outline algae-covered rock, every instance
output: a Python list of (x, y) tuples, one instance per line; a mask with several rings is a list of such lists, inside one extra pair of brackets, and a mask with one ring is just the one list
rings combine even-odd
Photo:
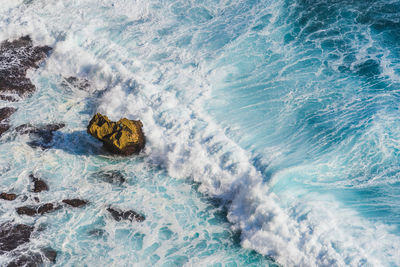
[(104, 143), (105, 148), (114, 153), (125, 155), (129, 155), (134, 153), (138, 153), (140, 150), (144, 148), (145, 142), (145, 138), (142, 129), (143, 125), (140, 120), (131, 120), (123, 118), (116, 122), (110, 121), (107, 116), (104, 116), (97, 112), (89, 123), (87, 130), (87, 132)]

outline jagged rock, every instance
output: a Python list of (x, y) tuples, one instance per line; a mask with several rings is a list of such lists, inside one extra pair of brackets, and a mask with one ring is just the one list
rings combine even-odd
[(25, 36), (13, 41), (5, 41), (0, 44), (0, 99), (11, 101), (15, 101), (19, 98), (15, 96), (23, 97), (34, 93), (35, 87), (27, 76), (26, 78), (26, 73), (29, 68), (38, 68), (40, 62), (44, 60), (52, 48), (48, 46), (38, 46), (34, 47), (31, 39), (29, 36)]
[(8, 193), (3, 192), (3, 193), (0, 194), (0, 198), (6, 200), (11, 201), (16, 199), (17, 197), (17, 195), (16, 194)]
[(34, 216), (39, 214), (42, 215), (56, 210), (60, 208), (51, 203), (47, 203), (37, 206), (26, 206), (18, 207), (16, 210), (19, 215), (23, 215)]
[(126, 180), (123, 175), (120, 171), (112, 170), (108, 170), (110, 171), (103, 171), (95, 173), (95, 176), (99, 178), (103, 181), (108, 183), (122, 185)]
[(62, 200), (62, 202), (69, 205), (73, 207), (80, 207), (85, 205), (89, 202), (88, 201), (79, 199), (66, 199)]
[(42, 180), (36, 177), (32, 174), (29, 175), (31, 176), (29, 176), (34, 184), (34, 187), (32, 191), (36, 193), (44, 191), (48, 191), (49, 189), (46, 183)]
[(29, 124), (24, 124), (19, 126), (15, 128), (15, 132), (16, 131), (21, 134), (28, 134), (32, 136), (37, 138), (30, 142), (28, 144), (33, 147), (40, 147), (44, 149), (46, 149), (52, 146), (53, 136), (54, 138), (54, 132), (66, 126), (62, 123), (57, 123), (55, 124), (50, 124), (38, 126), (34, 126)]
[(10, 128), (10, 125), (8, 124), (8, 120), (11, 115), (16, 111), (16, 109), (11, 107), (5, 107), (0, 109), (0, 136)]
[(122, 219), (127, 220), (133, 221), (142, 222), (145, 220), (145, 217), (142, 215), (132, 210), (122, 211), (118, 209), (109, 207), (108, 209), (107, 207), (107, 211), (109, 211), (114, 219), (117, 221), (121, 221)]
[(0, 254), (13, 250), (19, 246), (25, 243), (29, 242), (30, 237), (35, 227), (22, 224), (12, 224), (8, 222), (0, 225)]
[(144, 148), (145, 142), (145, 138), (142, 129), (143, 125), (140, 120), (131, 120), (123, 118), (116, 122), (110, 121), (107, 116), (104, 116), (97, 112), (89, 123), (87, 130), (87, 132), (96, 138), (103, 142), (105, 148), (113, 153), (124, 155), (129, 155), (134, 153), (138, 153), (140, 150)]

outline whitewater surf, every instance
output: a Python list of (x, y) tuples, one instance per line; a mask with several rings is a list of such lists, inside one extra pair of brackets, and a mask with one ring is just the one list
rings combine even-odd
[[(78, 0), (72, 1), (24, 0), (14, 1), (0, 0), (0, 43), (29, 36), (33, 47), (49, 47), (45, 59), (27, 71), (27, 77), (36, 88), (31, 94), (16, 99), (2, 98), (0, 108), (8, 108), (7, 130), (0, 136), (0, 193), (15, 194), (0, 199), (0, 232), (20, 237), (18, 246), (4, 246), (0, 255), (0, 266), (21, 261), (59, 266), (400, 266), (399, 165), (400, 124), (399, 119), (400, 57), (399, 53), (400, 3), (395, 1), (217, 1), (151, 1), (129, 0), (110, 1)], [(115, 156), (104, 151), (101, 144), (86, 132), (88, 121), (98, 112), (106, 115), (114, 122), (124, 117), (142, 122), (147, 144), (140, 154), (127, 157)], [(117, 220), (119, 212), (128, 210), (141, 215), (141, 220)], [(33, 188), (37, 180), (44, 181), (48, 188), (37, 193)], [(12, 64), (20, 64), (6, 52), (1, 58)], [(42, 207), (30, 216), (22, 206)]]

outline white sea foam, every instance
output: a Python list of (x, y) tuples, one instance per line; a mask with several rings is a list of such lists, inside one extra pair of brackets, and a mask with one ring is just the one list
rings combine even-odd
[[(301, 187), (290, 186), (290, 190), (283, 190), (309, 170), (306, 165), (283, 169), (272, 176), (270, 184), (265, 183), (263, 175), (253, 164), (251, 159), (254, 155), (240, 147), (227, 133), (233, 129), (223, 129), (204, 109), (204, 102), (209, 99), (212, 89), (229, 78), (229, 74), (238, 70), (226, 67), (224, 73), (212, 69), (219, 64), (208, 56), (217, 54), (203, 47), (203, 42), (213, 38), (205, 33), (192, 20), (199, 19), (205, 28), (213, 26), (211, 17), (233, 6), (221, 2), (213, 8), (203, 5), (188, 8), (203, 8), (201, 19), (188, 17), (184, 24), (176, 18), (180, 14), (188, 15), (178, 5), (186, 6), (185, 2), (165, 5), (144, 1), (122, 1), (117, 3), (85, 1), (62, 1), (50, 3), (46, 1), (36, 1), (11, 10), (11, 23), (2, 17), (0, 31), (2, 40), (29, 33), (37, 43), (56, 45), (54, 51), (43, 70), (55, 82), (57, 75), (85, 77), (92, 81), (91, 92), (75, 91), (69, 102), (62, 102), (57, 114), (66, 111), (66, 120), (87, 119), (89, 114), (75, 115), (85, 108), (83, 102), (90, 100), (93, 106), (99, 101), (97, 110), (106, 114), (114, 120), (124, 116), (143, 121), (148, 144), (144, 152), (145, 163), (132, 166), (134, 173), (154, 165), (164, 167), (170, 176), (184, 179), (188, 178), (200, 184), (199, 190), (206, 195), (222, 199), (228, 208), (228, 218), (234, 229), (240, 230), (242, 247), (253, 249), (265, 255), (271, 256), (285, 266), (320, 266), (369, 265), (374, 266), (399, 264), (399, 237), (391, 233), (393, 229), (380, 223), (369, 222), (351, 209), (344, 206), (334, 197), (316, 193), (307, 195)], [(113, 194), (114, 188), (110, 185), (99, 184), (95, 187), (86, 179), (82, 185), (81, 174), (89, 176), (86, 163), (82, 165), (78, 162), (87, 160), (85, 154), (75, 158), (69, 154), (68, 166), (60, 167), (68, 179), (73, 179), (67, 185), (80, 184), (80, 188), (75, 187), (59, 194), (60, 199), (76, 190), (83, 195), (90, 193), (95, 206), (100, 209), (103, 204), (95, 202), (97, 195), (102, 200), (112, 197), (109, 201), (134, 201), (123, 193)], [(65, 131), (72, 134), (64, 138), (66, 143), (60, 146), (68, 152), (68, 143), (92, 142), (74, 131), (83, 125), (76, 124)], [(57, 151), (30, 163), (38, 168), (43, 160), (57, 166), (61, 151)], [(117, 240), (126, 233), (114, 223), (106, 221), (105, 230)], [(74, 256), (74, 250), (68, 247), (68, 240), (77, 239), (72, 232), (62, 237), (53, 236), (58, 240), (64, 239), (65, 259)], [(148, 191), (137, 192), (143, 210), (152, 209), (145, 205), (161, 200), (153, 200)], [(93, 214), (91, 220), (80, 214), (69, 223), (78, 225), (81, 220), (87, 220), (86, 225), (95, 224), (98, 217)], [(15, 152), (16, 161), (24, 164), (24, 157), (35, 158), (28, 149)], [(124, 257), (124, 250), (115, 245), (109, 256), (119, 258)], [(151, 249), (158, 241), (145, 239), (143, 247)], [(183, 231), (174, 220), (171, 227), (173, 232)], [(17, 185), (21, 187), (27, 173), (21, 173)], [(153, 231), (151, 224), (141, 228), (146, 234)], [(37, 99), (52, 98), (39, 90)], [(99, 99), (94, 98), (95, 92), (105, 90)], [(130, 246), (139, 246), (137, 239), (132, 238)], [(276, 153), (268, 157), (279, 158), (281, 152), (276, 149)], [(40, 78), (32, 74), (33, 79), (40, 85)], [(21, 123), (24, 116), (20, 115), (14, 120)], [(61, 186), (55, 181), (49, 185), (56, 188)], [(174, 197), (178, 205), (180, 196), (178, 192)], [(185, 264), (198, 264), (195, 258)], [(217, 46), (216, 51), (223, 52), (223, 46)], [(283, 188), (276, 193), (270, 187)], [(32, 113), (39, 106), (31, 105)], [(168, 191), (176, 187), (166, 185)], [(150, 179), (147, 174), (143, 174), (144, 179)], [(291, 67), (287, 65), (281, 74)], [(266, 27), (263, 34), (269, 34)], [(89, 163), (101, 166), (99, 162)], [(84, 260), (97, 260), (90, 257)], [(158, 231), (163, 225), (157, 225)], [(136, 189), (132, 186), (130, 193)]]

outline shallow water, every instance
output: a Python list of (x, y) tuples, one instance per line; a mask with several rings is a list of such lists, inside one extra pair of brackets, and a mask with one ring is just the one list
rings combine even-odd
[[(82, 209), (66, 209), (35, 218), (20, 217), (14, 212), (15, 202), (1, 203), (0, 221), (12, 219), (45, 228), (29, 245), (33, 249), (49, 245), (58, 251), (57, 265), (113, 265), (216, 266), (273, 265), (274, 261), (286, 266), (389, 266), (400, 265), (398, 176), (399, 132), (398, 114), (399, 62), (399, 4), (394, 1), (202, 1), (31, 1), (17, 1), (13, 3), (4, 0), (0, 12), (0, 41), (30, 34), (36, 44), (54, 46), (53, 53), (40, 69), (29, 74), (37, 89), (33, 96), (20, 102), (0, 104), (19, 108), (11, 120), (12, 125), (64, 122), (67, 126), (56, 133), (53, 149), (43, 150), (30, 148), (28, 136), (14, 136), (11, 132), (1, 137), (0, 150), (1, 189), (29, 195), (29, 174), (33, 172), (49, 182), (50, 191), (38, 195), (42, 202), (77, 197), (89, 200), (91, 204)], [(86, 124), (97, 110), (115, 120), (123, 116), (143, 121), (147, 141), (146, 148), (140, 156), (127, 158), (112, 157), (103, 152), (99, 143), (86, 134)], [(109, 205), (135, 210), (147, 216), (144, 223), (115, 222), (106, 210)], [(113, 184), (99, 178), (101, 172), (119, 171), (127, 181)], [(65, 81), (70, 75), (88, 80), (91, 85), (85, 89)], [(9, 260), (3, 256), (1, 264)]]

